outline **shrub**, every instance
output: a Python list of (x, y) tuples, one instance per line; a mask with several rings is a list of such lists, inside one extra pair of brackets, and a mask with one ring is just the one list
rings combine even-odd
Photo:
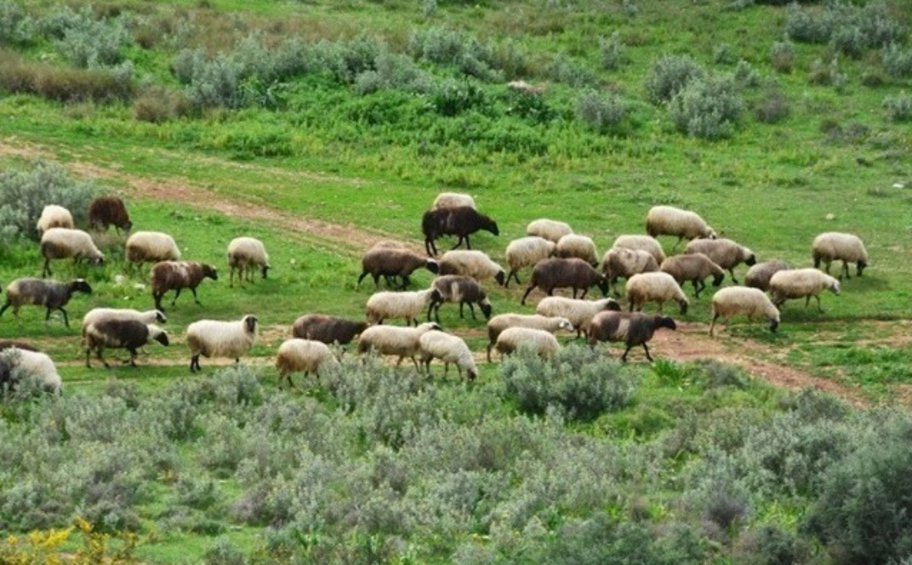
[(705, 78), (692, 81), (674, 96), (669, 106), (670, 114), (678, 130), (690, 136), (713, 140), (728, 137), (733, 134), (739, 118), (744, 108), (744, 104), (731, 79), (723, 76), (710, 76)]
[(154, 123), (162, 123), (180, 117), (189, 115), (191, 108), (190, 101), (184, 93), (159, 86), (150, 86), (135, 101), (133, 105), (133, 115), (136, 120)]
[(792, 533), (788, 532), (773, 524), (764, 524), (745, 533), (739, 541), (739, 546), (736, 551), (736, 558), (738, 562), (750, 565), (786, 565), (796, 563), (803, 563), (808, 558), (810, 551), (808, 544)]
[(78, 102), (89, 101), (101, 103), (130, 99), (133, 95), (132, 66), (128, 63), (113, 69), (82, 69), (62, 68), (43, 63), (25, 61), (14, 53), (0, 50), (0, 87), (8, 92), (34, 94), (52, 100), (64, 102)]
[(892, 43), (883, 49), (882, 56), (883, 65), (886, 72), (893, 78), (906, 78), (912, 76), (912, 48), (906, 48), (896, 43)]
[(808, 79), (812, 84), (823, 85), (835, 85), (841, 74), (839, 71), (838, 59), (834, 57), (829, 62), (819, 58), (814, 60), (809, 71)]
[(442, 65), (447, 65), (456, 67), (465, 75), (488, 81), (497, 80), (501, 78), (492, 66), (494, 59), (492, 48), (483, 44), (476, 39), (465, 35), (460, 32), (444, 28), (433, 27), (426, 30), (413, 33), (410, 38), (408, 48), (410, 53), (417, 59), (422, 59)]
[(226, 537), (218, 537), (215, 542), (207, 551), (204, 557), (206, 565), (246, 565), (247, 561), (241, 551)]
[(778, 72), (785, 73), (791, 72), (794, 62), (794, 47), (792, 43), (788, 41), (774, 42), (771, 48), (770, 55), (771, 64)]
[(241, 66), (225, 56), (219, 56), (194, 67), (188, 90), (188, 95), (193, 105), (198, 108), (209, 108), (213, 107), (236, 108), (242, 106), (243, 98), (240, 91), (241, 77)]
[(830, 42), (833, 49), (838, 52), (856, 59), (860, 58), (866, 46), (866, 40), (861, 29), (857, 26), (852, 25), (841, 27), (835, 30), (832, 34)]
[(788, 117), (790, 110), (790, 106), (788, 100), (778, 87), (772, 87), (767, 89), (763, 97), (756, 101), (754, 107), (754, 112), (757, 120), (763, 123), (777, 123)]
[(434, 109), (443, 116), (455, 116), (472, 108), (482, 106), (485, 101), (485, 95), (483, 90), (471, 81), (466, 80), (444, 79), (437, 84), (431, 94), (431, 99)]
[(648, 98), (652, 103), (657, 104), (669, 101), (693, 80), (703, 78), (706, 73), (692, 58), (686, 55), (679, 56), (667, 54), (654, 63), (648, 72), (645, 83)]
[(547, 70), (547, 74), (552, 80), (566, 84), (573, 87), (593, 86), (598, 83), (597, 77), (590, 70), (578, 63), (563, 55), (560, 55), (550, 64)]
[(24, 45), (32, 42), (36, 32), (34, 20), (28, 15), (25, 12), (19, 4), (9, 0), (3, 0), (0, 4), (0, 44), (13, 44)]
[(128, 30), (125, 18), (121, 17), (109, 20), (96, 19), (91, 7), (84, 7), (80, 12), (74, 12), (62, 31), (62, 37), (57, 43), (57, 47), (61, 54), (75, 66), (82, 68), (93, 68), (114, 65), (122, 60), (122, 50), (132, 42), (132, 38)]
[(611, 71), (618, 69), (626, 60), (624, 53), (625, 47), (620, 37), (619, 32), (615, 31), (608, 39), (600, 38), (600, 58), (602, 69)]
[(713, 63), (721, 65), (730, 65), (735, 63), (738, 59), (736, 54), (730, 45), (726, 43), (720, 43), (714, 48), (713, 55)]
[(363, 72), (356, 77), (354, 88), (357, 93), (363, 95), (380, 90), (388, 89), (401, 90), (407, 92), (424, 93), (433, 90), (433, 77), (421, 69), (407, 56), (385, 52), (378, 56), (375, 63), (376, 69)]
[(576, 115), (587, 127), (600, 133), (605, 133), (616, 129), (622, 122), (626, 115), (626, 106), (618, 95), (604, 95), (594, 91), (590, 91), (579, 97), (576, 103)]
[(902, 93), (896, 96), (889, 96), (884, 99), (882, 106), (887, 112), (888, 119), (894, 122), (903, 122), (912, 121), (912, 95)]
[(820, 10), (812, 9), (807, 10), (802, 8), (797, 4), (790, 4), (787, 9), (786, 24), (786, 35), (793, 40), (804, 43), (824, 43), (829, 40), (833, 30), (833, 20)]
[(737, 84), (743, 88), (752, 88), (758, 86), (760, 83), (760, 76), (746, 60), (738, 60), (738, 63), (733, 73), (733, 77)]

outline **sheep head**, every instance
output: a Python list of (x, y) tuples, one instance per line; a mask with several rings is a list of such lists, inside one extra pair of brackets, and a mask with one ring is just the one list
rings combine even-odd
[(655, 322), (656, 328), (665, 328), (673, 330), (677, 330), (677, 326), (675, 322), (671, 317), (665, 316), (655, 316)]
[(72, 281), (69, 286), (71, 292), (82, 292), (87, 294), (91, 294), (92, 290), (88, 283), (83, 279), (79, 278)]
[(217, 270), (214, 266), (206, 264), (201, 265), (204, 278), (205, 277), (214, 280), (218, 280)]
[(505, 284), (505, 272), (501, 269), (494, 277), (496, 281), (500, 286), (504, 286)]
[(862, 276), (863, 269), (864, 270), (867, 266), (867, 262), (862, 260), (859, 260), (856, 265), (856, 273), (858, 277)]
[(242, 320), (245, 326), (247, 333), (255, 333), (257, 328), (258, 318), (252, 315), (246, 315)]

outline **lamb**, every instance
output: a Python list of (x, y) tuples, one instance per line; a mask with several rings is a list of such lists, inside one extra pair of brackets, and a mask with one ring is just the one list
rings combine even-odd
[(576, 257), (585, 261), (594, 266), (598, 266), (598, 256), (595, 245), (592, 239), (586, 236), (575, 234), (569, 234), (562, 237), (557, 243), (555, 251), (555, 256), (565, 258)]
[(528, 236), (537, 236), (550, 241), (557, 243), (563, 236), (574, 233), (571, 227), (567, 223), (548, 219), (538, 219), (531, 222), (527, 225), (526, 232)]
[(37, 232), (40, 238), (46, 230), (55, 227), (73, 229), (75, 226), (72, 215), (69, 210), (62, 206), (50, 204), (44, 207), (36, 225)]
[(573, 298), (577, 297), (577, 290), (583, 290), (580, 298), (584, 298), (590, 287), (597, 286), (602, 291), (603, 297), (607, 297), (608, 287), (607, 278), (596, 270), (584, 260), (576, 258), (554, 258), (541, 261), (534, 267), (529, 286), (522, 297), (521, 304), (525, 305), (525, 300), (535, 287), (539, 288), (549, 296), (553, 295), (554, 289), (570, 287), (573, 291)]
[(806, 308), (809, 304), (810, 297), (816, 298), (818, 310), (823, 313), (820, 301), (819, 294), (825, 290), (829, 290), (838, 296), (842, 290), (838, 280), (814, 268), (806, 268), (802, 269), (784, 270), (774, 274), (770, 280), (769, 289), (774, 304), (778, 308), (788, 299), (806, 297)]
[(745, 275), (745, 286), (759, 289), (765, 291), (769, 290), (769, 282), (772, 276), (778, 271), (791, 269), (789, 264), (783, 261), (777, 260), (754, 264), (750, 267)]
[(491, 350), (494, 346), (498, 337), (501, 332), (510, 327), (522, 327), (545, 330), (553, 334), (559, 330), (573, 331), (574, 325), (566, 318), (537, 315), (506, 314), (502, 314), (491, 318), (488, 322), (487, 327), (489, 342), (486, 352), (488, 362), (491, 362)]
[(655, 315), (647, 315), (640, 312), (602, 312), (595, 316), (590, 323), (588, 332), (589, 344), (594, 347), (597, 342), (623, 342), (627, 346), (621, 358), (622, 362), (627, 362), (627, 356), (632, 348), (642, 344), (648, 361), (653, 362), (647, 343), (653, 338), (655, 331), (661, 328), (667, 328), (673, 330), (677, 328), (675, 321), (670, 317)]
[(377, 292), (370, 297), (366, 305), (366, 319), (371, 324), (382, 324), (386, 318), (402, 318), (406, 321), (406, 325), (418, 324), (418, 318), (425, 308), (432, 304), (433, 289), (425, 289), (420, 291), (404, 292)]
[(95, 245), (90, 235), (82, 230), (54, 227), (46, 230), (41, 237), (40, 246), (41, 255), (45, 259), (42, 276), (51, 276), (50, 262), (54, 259), (73, 258), (75, 264), (82, 259), (87, 259), (92, 264), (96, 266), (102, 265), (104, 261), (104, 256)]
[(502, 331), (497, 338), (495, 347), (502, 357), (515, 351), (523, 346), (532, 347), (541, 358), (552, 358), (559, 350), (560, 346), (554, 335), (547, 331), (538, 329), (522, 327), (511, 327)]
[(86, 367), (91, 369), (90, 358), (92, 350), (96, 351), (98, 358), (106, 368), (110, 367), (103, 356), (103, 351), (106, 347), (127, 349), (130, 354), (129, 364), (134, 367), (138, 348), (155, 341), (165, 346), (169, 346), (169, 340), (166, 332), (154, 324), (146, 324), (136, 319), (112, 319), (108, 318), (88, 325), (84, 331), (86, 350)]
[(556, 243), (538, 236), (530, 236), (512, 240), (505, 251), (506, 261), (510, 268), (504, 286), (508, 287), (510, 279), (514, 278), (517, 284), (521, 284), (517, 272), (524, 267), (533, 267), (540, 261), (549, 258), (554, 254)]
[(471, 277), (479, 281), (493, 277), (501, 287), (505, 285), (505, 270), (482, 251), (466, 250), (452, 250), (443, 254), (440, 259), (439, 274), (444, 275), (463, 275)]
[(825, 264), (827, 274), (829, 274), (832, 260), (842, 260), (843, 264), (839, 277), (850, 278), (848, 266), (850, 262), (856, 263), (856, 270), (857, 276), (861, 276), (868, 263), (868, 255), (862, 240), (854, 234), (835, 232), (826, 232), (819, 235), (814, 239), (812, 247), (812, 254), (814, 262), (814, 268), (819, 268), (821, 261)]
[(450, 192), (442, 192), (437, 195), (432, 205), (432, 209), (461, 207), (463, 206), (475, 209), (476, 207), (475, 202), (472, 196), (467, 194)]
[(147, 263), (154, 263), (164, 261), (178, 261), (181, 257), (181, 253), (172, 237), (166, 233), (147, 231), (140, 231), (131, 235), (127, 240), (125, 246), (125, 259), (131, 268), (136, 264)]
[(430, 376), (430, 364), (432, 359), (437, 358), (444, 362), (445, 368), (444, 375), (446, 376), (451, 363), (456, 365), (460, 378), (464, 369), (468, 379), (474, 381), (478, 375), (477, 367), (472, 354), (464, 340), (456, 336), (440, 331), (428, 331), (419, 337), (420, 358), (425, 367), (426, 373)]
[(686, 314), (689, 302), (678, 284), (672, 276), (664, 272), (653, 272), (634, 275), (626, 282), (626, 295), (629, 301), (629, 311), (641, 310), (645, 302), (656, 302), (659, 306), (659, 311), (661, 314), (664, 303), (669, 300), (673, 300), (678, 303), (682, 315)]
[(197, 296), (196, 289), (205, 277), (214, 280), (218, 279), (217, 271), (213, 266), (197, 262), (177, 261), (163, 261), (156, 264), (151, 271), (151, 280), (152, 294), (155, 304), (155, 308), (163, 312), (165, 311), (160, 302), (164, 294), (171, 290), (176, 290), (171, 306), (175, 305), (177, 299), (184, 288), (189, 288), (193, 294), (196, 304), (201, 305)]
[(699, 294), (706, 286), (704, 281), (709, 275), (713, 277), (712, 286), (719, 287), (724, 279), (724, 272), (722, 268), (701, 252), (670, 257), (661, 264), (661, 271), (672, 275), (678, 284), (682, 285), (687, 281), (691, 281), (695, 292), (695, 297), (699, 299)]
[(331, 349), (324, 342), (297, 338), (293, 338), (283, 342), (278, 349), (275, 364), (278, 371), (280, 380), (285, 379), (289, 385), (292, 385), (291, 374), (297, 372), (302, 372), (306, 375), (313, 373), (319, 376), (321, 371), (337, 367), (338, 363)]
[(132, 228), (132, 223), (123, 201), (120, 197), (110, 196), (95, 198), (90, 205), (88, 211), (89, 226), (98, 231), (107, 231), (112, 224), (118, 230), (129, 233)]
[(735, 277), (733, 268), (741, 263), (751, 266), (756, 263), (756, 257), (751, 250), (738, 244), (732, 240), (723, 238), (724, 239), (702, 239), (691, 241), (685, 248), (684, 254), (702, 253), (723, 269), (728, 270), (734, 283), (740, 284)]
[(469, 236), (480, 230), (486, 230), (496, 236), (500, 234), (496, 222), (489, 217), (468, 206), (460, 206), (453, 208), (432, 209), (426, 212), (422, 219), (422, 228), (425, 238), (425, 246), (427, 254), (431, 256), (437, 256), (437, 248), (435, 244), (435, 240), (445, 235), (458, 235), (459, 239), (454, 247), (458, 247), (465, 241), (467, 249), (471, 249)]
[(442, 304), (446, 302), (459, 303), (460, 307), (460, 318), (464, 318), (464, 304), (469, 305), (473, 320), (476, 319), (473, 304), (477, 303), (486, 319), (490, 318), (492, 307), (484, 291), (478, 283), (470, 277), (455, 275), (447, 275), (436, 278), (433, 282), (431, 299), (427, 312), (427, 320), (430, 321), (432, 311), (434, 311), (436, 321), (439, 323), (439, 311)]
[(578, 338), (585, 332), (585, 328), (589, 321), (598, 313), (605, 310), (612, 310), (617, 311), (621, 310), (621, 306), (616, 300), (609, 298), (592, 301), (552, 296), (542, 299), (537, 306), (536, 312), (542, 316), (561, 317), (568, 319), (576, 329)]
[(613, 244), (613, 248), (618, 249), (622, 248), (626, 249), (646, 251), (652, 255), (658, 266), (665, 260), (666, 256), (659, 241), (651, 236), (639, 235), (621, 235), (616, 238)]
[(91, 294), (92, 289), (84, 279), (76, 279), (67, 283), (35, 278), (21, 278), (13, 281), (6, 289), (6, 302), (0, 310), (0, 317), (12, 305), (15, 318), (19, 322), (19, 308), (26, 304), (46, 307), (46, 314), (45, 321), (49, 320), (52, 310), (58, 310), (63, 314), (65, 325), (69, 327), (68, 316), (65, 308), (74, 293), (79, 292)]
[(309, 340), (313, 340), (328, 344), (335, 344), (344, 345), (349, 343), (367, 328), (367, 323), (322, 315), (313, 314), (299, 317), (294, 323), (292, 329), (293, 337)]
[(646, 218), (646, 231), (650, 236), (667, 235), (678, 236), (677, 246), (684, 239), (691, 240), (701, 238), (716, 239), (716, 233), (699, 215), (691, 211), (685, 210), (670, 206), (654, 206), (649, 211)]
[(258, 329), (258, 317), (251, 315), (245, 315), (240, 321), (229, 321), (201, 320), (188, 325), (186, 332), (186, 341), (191, 351), (190, 371), (196, 372), (201, 370), (199, 359), (200, 355), (208, 358), (213, 357), (223, 357), (234, 358), (237, 364), (240, 357), (247, 354), (257, 339)]
[(254, 283), (254, 271), (258, 269), (263, 279), (267, 279), (267, 273), (270, 268), (269, 257), (264, 245), (260, 240), (250, 237), (239, 237), (234, 239), (229, 243), (227, 252), (229, 269), (229, 286), (233, 288), (233, 281), (235, 270), (237, 270), (239, 282), (242, 287), (244, 278), (250, 283)]
[[(29, 378), (37, 380), (45, 390), (57, 395), (62, 394), (62, 380), (53, 362), (49, 356), (43, 353), (14, 347), (0, 352), (0, 366), (4, 366), (8, 371), (8, 376), (4, 375), (7, 379), (10, 388), (25, 378)], [(7, 371), (0, 371), (1, 374)]]
[(377, 247), (375, 246), (362, 257), (362, 272), (357, 281), (358, 288), (366, 276), (370, 274), (375, 282), (375, 286), (379, 286), (379, 277), (384, 275), (389, 285), (393, 278), (398, 276), (402, 278), (401, 290), (405, 288), (410, 284), (409, 276), (416, 270), (420, 268), (425, 268), (432, 273), (436, 274), (439, 270), (438, 262), (403, 248)]
[(358, 343), (358, 353), (362, 354), (372, 350), (383, 355), (395, 355), (399, 358), (396, 367), (400, 366), (404, 358), (409, 357), (413, 362), (416, 369), (420, 371), (415, 357), (420, 351), (420, 338), (424, 333), (441, 330), (439, 324), (428, 322), (415, 327), (373, 326), (368, 328), (360, 335)]
[(741, 314), (746, 315), (748, 319), (763, 318), (769, 320), (771, 332), (775, 332), (780, 322), (780, 316), (779, 311), (766, 294), (761, 289), (744, 287), (731, 287), (719, 290), (712, 298), (712, 320), (709, 332), (711, 337), (714, 336), (714, 327), (718, 318), (723, 318), (727, 326), (733, 316)]
[(659, 267), (654, 257), (650, 252), (639, 249), (613, 248), (605, 254), (601, 265), (602, 271), (608, 280), (610, 288), (617, 296), (616, 285), (619, 278), (628, 279), (635, 274), (658, 271)]

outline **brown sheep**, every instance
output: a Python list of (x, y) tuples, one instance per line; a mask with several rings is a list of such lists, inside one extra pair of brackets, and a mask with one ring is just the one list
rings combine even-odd
[(465, 241), (467, 249), (471, 249), (469, 236), (480, 230), (486, 230), (496, 236), (500, 234), (496, 222), (489, 217), (468, 206), (427, 210), (422, 219), (422, 229), (425, 236), (425, 244), (428, 255), (437, 256), (437, 248), (435, 244), (435, 240), (445, 235), (458, 235), (459, 239), (453, 249), (458, 247)]
[(484, 291), (476, 280), (468, 276), (456, 275), (447, 275), (436, 278), (433, 282), (430, 302), (427, 313), (427, 320), (430, 321), (433, 310), (436, 320), (439, 324), (439, 310), (442, 304), (446, 302), (460, 303), (460, 318), (464, 318), (464, 305), (468, 303), (473, 320), (476, 319), (473, 304), (478, 303), (486, 319), (490, 318), (492, 307)]
[(405, 289), (410, 283), (409, 277), (416, 269), (425, 268), (435, 275), (439, 270), (437, 261), (419, 255), (407, 249), (388, 248), (382, 247), (369, 250), (362, 258), (362, 271), (357, 282), (358, 288), (366, 276), (371, 275), (375, 283), (375, 286), (379, 286), (379, 279), (382, 275), (389, 285), (397, 276), (402, 278), (400, 289)]
[(520, 303), (524, 305), (527, 297), (537, 286), (551, 297), (555, 288), (565, 288), (569, 287), (573, 289), (573, 298), (577, 298), (577, 290), (582, 290), (581, 298), (585, 298), (589, 288), (596, 285), (602, 291), (603, 297), (607, 297), (608, 289), (608, 281), (604, 274), (600, 273), (584, 260), (576, 258), (552, 258), (541, 261), (534, 267), (530, 283)]
[(683, 285), (686, 281), (691, 281), (695, 292), (695, 297), (699, 298), (699, 294), (706, 286), (704, 280), (709, 277), (713, 277), (712, 286), (719, 287), (724, 279), (724, 270), (703, 253), (693, 253), (695, 254), (679, 255), (667, 258), (661, 265), (661, 270), (671, 275), (679, 285)]
[(321, 342), (327, 344), (337, 343), (343, 345), (350, 343), (354, 338), (365, 330), (368, 326), (366, 322), (348, 320), (330, 316), (313, 314), (299, 317), (294, 323), (292, 328), (294, 337)]
[(177, 291), (171, 304), (173, 307), (182, 289), (189, 288), (193, 294), (196, 303), (201, 306), (196, 293), (196, 289), (204, 278), (218, 279), (216, 268), (210, 265), (197, 262), (179, 261), (163, 261), (158, 263), (152, 268), (151, 277), (152, 294), (155, 302), (155, 308), (163, 312), (165, 311), (161, 304), (161, 300), (165, 293), (171, 290)]
[(649, 361), (653, 361), (646, 343), (651, 340), (656, 330), (660, 328), (667, 328), (676, 331), (676, 324), (671, 317), (656, 315), (648, 315), (638, 312), (624, 312), (606, 311), (598, 314), (591, 320), (588, 330), (589, 344), (594, 347), (598, 341), (624, 342), (627, 347), (620, 360), (626, 363), (629, 350), (638, 345), (642, 345)]
[(111, 225), (123, 232), (128, 233), (132, 228), (132, 223), (123, 201), (120, 197), (110, 196), (96, 198), (91, 202), (88, 212), (89, 224), (92, 228), (98, 231), (107, 231)]

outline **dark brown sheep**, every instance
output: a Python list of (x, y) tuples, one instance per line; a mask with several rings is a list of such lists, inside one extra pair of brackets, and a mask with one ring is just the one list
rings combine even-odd
[(653, 361), (646, 343), (651, 340), (656, 330), (660, 328), (667, 328), (676, 331), (676, 324), (672, 318), (658, 315), (647, 315), (640, 312), (627, 312), (605, 311), (596, 315), (589, 323), (588, 334), (589, 344), (594, 347), (598, 341), (623, 342), (627, 347), (620, 360), (626, 363), (629, 350), (638, 345), (642, 345), (649, 361)]
[(124, 232), (129, 232), (133, 226), (123, 201), (120, 197), (110, 196), (96, 198), (91, 202), (88, 212), (89, 224), (92, 228), (98, 231), (107, 231), (112, 224), (117, 229)]
[(154, 340), (165, 346), (169, 346), (169, 340), (166, 332), (154, 325), (149, 325), (134, 319), (106, 319), (95, 324), (91, 324), (85, 329), (86, 352), (86, 367), (91, 368), (90, 355), (92, 350), (96, 351), (98, 358), (106, 367), (110, 367), (103, 356), (104, 347), (128, 349), (130, 355), (129, 364), (134, 367), (138, 349)]
[(46, 319), (48, 321), (53, 310), (58, 310), (63, 314), (65, 325), (69, 327), (67, 312), (64, 308), (68, 303), (74, 293), (79, 292), (91, 294), (92, 289), (84, 279), (75, 279), (67, 283), (34, 278), (21, 278), (13, 281), (6, 289), (7, 299), (4, 305), (0, 310), (0, 317), (11, 305), (17, 321), (20, 307), (24, 305), (44, 306), (46, 310)]
[(416, 269), (425, 268), (435, 274), (439, 271), (437, 261), (421, 256), (406, 249), (376, 248), (368, 251), (362, 258), (362, 270), (357, 283), (359, 287), (365, 277), (371, 274), (376, 286), (379, 286), (379, 279), (382, 275), (386, 279), (388, 284), (397, 276), (402, 278), (400, 288), (405, 289), (410, 283), (409, 277)]
[(492, 307), (484, 291), (476, 280), (470, 277), (458, 275), (445, 275), (437, 278), (433, 281), (431, 299), (427, 314), (427, 320), (430, 321), (433, 310), (436, 320), (439, 324), (439, 309), (444, 302), (460, 303), (460, 318), (464, 318), (464, 304), (469, 305), (473, 320), (476, 318), (473, 304), (478, 303), (486, 319), (491, 317)]
[(700, 253), (680, 255), (667, 258), (660, 267), (661, 271), (665, 272), (671, 275), (679, 285), (683, 285), (686, 281), (691, 281), (695, 292), (695, 297), (699, 298), (699, 294), (706, 286), (704, 281), (709, 275), (713, 277), (712, 286), (719, 287), (724, 279), (724, 270), (705, 255)]
[(459, 239), (453, 249), (458, 247), (465, 241), (467, 249), (471, 249), (469, 236), (480, 230), (485, 230), (495, 235), (499, 235), (499, 230), (495, 221), (471, 207), (463, 206), (459, 207), (433, 209), (426, 212), (422, 219), (422, 229), (425, 236), (425, 244), (428, 255), (437, 256), (437, 248), (435, 244), (435, 240), (445, 235), (458, 235)]
[(534, 267), (529, 286), (525, 292), (521, 301), (524, 306), (526, 298), (536, 286), (551, 297), (555, 288), (573, 288), (573, 298), (577, 298), (577, 290), (583, 290), (581, 298), (585, 297), (590, 287), (597, 286), (601, 290), (603, 297), (607, 297), (608, 289), (608, 282), (606, 276), (600, 273), (585, 261), (577, 258), (551, 258), (538, 262)]
[(195, 302), (200, 305), (196, 292), (197, 288), (204, 278), (218, 279), (216, 268), (210, 265), (197, 262), (179, 261), (163, 261), (158, 263), (152, 268), (151, 277), (152, 294), (155, 304), (155, 308), (163, 312), (165, 311), (161, 304), (161, 300), (165, 293), (171, 290), (177, 291), (171, 304), (173, 307), (183, 288), (189, 288), (193, 294)]
[(336, 343), (343, 345), (350, 343), (353, 339), (367, 328), (368, 324), (362, 321), (352, 321), (330, 316), (313, 314), (301, 316), (293, 324), (293, 336), (297, 338), (312, 340), (328, 344)]

